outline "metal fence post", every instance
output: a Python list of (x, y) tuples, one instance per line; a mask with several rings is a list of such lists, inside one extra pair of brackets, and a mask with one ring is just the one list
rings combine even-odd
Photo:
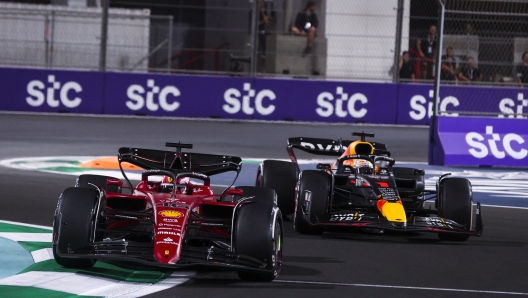
[(435, 146), (437, 141), (435, 138), (437, 133), (438, 125), (438, 104), (440, 84), (441, 64), (441, 55), (443, 43), (444, 20), (445, 10), (445, 5), (444, 0), (437, 0), (439, 8), (439, 35), (437, 47), (437, 55), (435, 63), (435, 73), (433, 102), (432, 109), (432, 115), (429, 127), (429, 138), (428, 161), (429, 164), (437, 164), (438, 161), (435, 160)]
[(437, 55), (435, 63), (435, 75), (434, 86), (433, 109), (433, 117), (436, 117), (438, 115), (438, 111), (437, 102), (439, 97), (440, 85), (441, 65), (441, 61), (443, 42), (444, 20), (445, 11), (445, 7), (444, 0), (437, 0), (439, 7), (439, 28), (437, 50)]
[(257, 25), (258, 21), (257, 13), (258, 13), (259, 0), (250, 0), (252, 3), (252, 14), (251, 21), (250, 46), (251, 51), (250, 56), (250, 76), (255, 78), (256, 74), (256, 70), (258, 58), (257, 55), (258, 46), (257, 45), (258, 40), (256, 34), (258, 29)]
[(403, 11), (404, 7), (404, 0), (398, 0), (397, 7), (396, 31), (396, 32), (394, 60), (393, 79), (394, 82), (399, 83), (399, 62), (401, 49), (402, 35)]
[(169, 16), (169, 30), (168, 43), (167, 48), (168, 46), (167, 63), (167, 72), (170, 73), (171, 71), (171, 63), (172, 51), (173, 25), (173, 16)]
[(50, 52), (49, 63), (49, 67), (53, 67), (54, 46), (54, 41), (55, 23), (55, 11), (52, 11), (51, 14), (51, 23), (50, 42)]
[(106, 61), (107, 43), (108, 21), (109, 0), (101, 0), (102, 8), (101, 34), (100, 54), (99, 69), (101, 71), (105, 71), (106, 69)]
[(45, 30), (44, 34), (45, 50), (45, 66), (48, 67), (49, 67), (49, 43), (50, 25), (50, 21), (49, 14), (46, 14), (45, 17)]

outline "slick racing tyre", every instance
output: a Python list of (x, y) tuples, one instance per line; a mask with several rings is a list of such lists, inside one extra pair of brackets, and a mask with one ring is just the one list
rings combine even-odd
[(65, 190), (60, 196), (53, 226), (53, 253), (55, 260), (58, 264), (68, 268), (92, 268), (96, 261), (95, 259), (75, 258), (60, 257), (57, 252), (64, 255), (69, 252), (84, 253), (89, 253), (90, 249), (90, 244), (92, 241), (96, 207), (98, 203), (99, 193), (95, 188), (71, 187)]
[(298, 174), (297, 167), (294, 163), (290, 162), (271, 160), (264, 160), (259, 167), (256, 186), (263, 187), (267, 187), (275, 190), (277, 194), (278, 205), (282, 213), (286, 215), (294, 213), (295, 199), (295, 188)]
[(281, 212), (274, 202), (275, 200), (275, 191), (268, 188), (246, 187), (238, 187), (244, 191), (244, 197), (251, 196), (250, 202), (244, 203), (240, 206), (237, 214), (234, 227), (234, 246), (236, 254), (253, 258), (265, 263), (267, 272), (250, 271), (240, 270), (237, 272), (239, 277), (243, 280), (250, 281), (272, 281), (279, 275), (282, 267), (282, 245), (283, 241), (282, 222), (282, 217)]
[[(439, 186), (437, 202), (438, 206), (438, 216), (443, 218), (452, 220), (462, 225), (465, 225), (468, 231), (471, 225), (472, 199), (472, 187), (470, 181), (465, 178), (448, 177), (441, 180)], [(446, 233), (439, 233), (438, 235), (441, 240), (452, 241), (466, 241), (470, 236), (466, 234)]]
[(330, 185), (329, 176), (326, 172), (314, 170), (306, 170), (301, 172), (296, 201), (294, 219), (294, 227), (297, 232), (304, 234), (321, 234), (325, 231), (323, 226), (315, 226), (311, 225), (311, 221), (315, 221), (319, 218), (325, 217), (327, 215), (326, 211), (328, 203), (328, 199), (330, 192)]
[(94, 187), (90, 184), (94, 184), (99, 186), (108, 192), (119, 193), (121, 193), (121, 189), (120, 187), (115, 185), (111, 185), (107, 186), (107, 179), (119, 179), (114, 177), (99, 175), (85, 174), (78, 176), (75, 187), (83, 187), (90, 188)]

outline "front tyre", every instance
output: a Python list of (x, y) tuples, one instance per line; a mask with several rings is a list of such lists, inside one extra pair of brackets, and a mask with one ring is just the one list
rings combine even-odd
[(301, 173), (299, 181), (294, 216), (294, 227), (297, 232), (304, 234), (321, 234), (325, 231), (323, 226), (315, 226), (310, 223), (327, 215), (328, 200), (330, 189), (330, 185), (329, 176), (326, 172), (313, 170), (306, 170)]
[[(439, 185), (438, 196), (438, 216), (444, 218), (449, 219), (466, 226), (467, 230), (469, 230), (471, 225), (472, 201), (472, 187), (470, 181), (465, 178), (448, 177), (441, 180)], [(438, 234), (439, 239), (447, 241), (456, 241), (461, 242), (465, 241), (469, 238), (469, 234), (459, 234), (446, 232)]]
[(99, 192), (95, 189), (80, 187), (69, 187), (60, 196), (55, 216), (53, 227), (53, 253), (55, 260), (58, 264), (68, 268), (92, 268), (96, 261), (95, 259), (61, 257), (58, 253), (65, 255), (71, 252), (86, 253), (90, 252), (90, 244), (94, 241), (93, 230), (95, 227), (95, 214), (97, 207), (99, 196)]
[(276, 199), (276, 195), (274, 190), (268, 188), (246, 187), (238, 187), (244, 191), (244, 197), (252, 197), (247, 202), (243, 202), (238, 211), (234, 227), (234, 248), (236, 254), (252, 257), (264, 263), (267, 272), (251, 271), (239, 270), (237, 273), (242, 280), (251, 281), (272, 281), (279, 275), (282, 268), (282, 248), (283, 240), (282, 223), (282, 217), (281, 212), (275, 203)]

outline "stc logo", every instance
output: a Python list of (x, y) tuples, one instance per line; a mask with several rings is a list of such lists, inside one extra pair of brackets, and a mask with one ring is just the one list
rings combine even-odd
[[(421, 95), (416, 95), (411, 98), (410, 105), (412, 110), (408, 113), (413, 120), (420, 120), (425, 119), (426, 115), (431, 118), (433, 111), (433, 102), (431, 101), (427, 104), (427, 99)], [(445, 112), (448, 105), (452, 105), (455, 107), (459, 106), (459, 100), (455, 97), (451, 96), (447, 96), (439, 102), (438, 106), (438, 110), (440, 113), (440, 115), (447, 116), (451, 116), (455, 117), (458, 116), (458, 113), (449, 113)], [(434, 90), (429, 90), (429, 98), (433, 98), (434, 94)], [(428, 105), (426, 109), (426, 104)]]
[[(47, 81), (48, 85), (47, 89), (44, 82), (37, 80), (30, 81), (27, 86), (27, 92), (30, 96), (26, 97), (26, 102), (33, 107), (38, 107), (42, 105), (46, 102), (48, 106), (55, 108), (61, 104), (68, 108), (76, 108), (82, 103), (82, 99), (76, 96), (79, 93), (83, 90), (80, 84), (73, 81), (67, 82), (63, 84), (55, 79), (55, 75), (48, 75), (48, 79)], [(60, 94), (58, 99), (55, 99), (56, 91)]]
[[(152, 79), (147, 79), (147, 91), (142, 85), (134, 84), (129, 86), (127, 90), (127, 96), (130, 100), (126, 102), (126, 106), (130, 109), (135, 111), (141, 109), (145, 106), (149, 111), (156, 111), (160, 108), (165, 111), (170, 112), (174, 111), (180, 107), (180, 103), (174, 99), (181, 95), (179, 89), (174, 86), (169, 85), (160, 89), (160, 87), (155, 85), (155, 81)], [(142, 95), (146, 93), (146, 96)]]
[[(513, 114), (517, 114), (516, 118), (528, 118), (524, 116), (522, 116), (524, 107), (528, 107), (528, 99), (524, 99), (524, 97), (523, 93), (518, 93), (518, 103), (516, 106), (514, 100), (507, 98), (502, 99), (499, 104), (499, 108), (502, 114), (500, 116), (499, 114), (499, 118), (504, 118), (505, 116), (503, 114), (508, 114), (507, 118), (513, 118), (516, 116)], [(512, 109), (516, 107), (516, 110)]]
[[(496, 159), (502, 159), (506, 157), (506, 155), (510, 156), (515, 159), (524, 159), (528, 154), (528, 146), (522, 146), (525, 142), (522, 136), (514, 133), (509, 133), (504, 135), (501, 141), (501, 136), (497, 133), (493, 133), (493, 126), (486, 126), (486, 131), (485, 136), (476, 132), (469, 132), (466, 136), (466, 143), (473, 148), (468, 150), (470, 154), (476, 158), (484, 158), (488, 156), (490, 152)], [(502, 151), (498, 145), (502, 145)]]
[[(243, 113), (249, 115), (253, 115), (255, 111), (259, 114), (264, 116), (272, 114), (275, 110), (275, 106), (271, 104), (265, 106), (264, 102), (265, 98), (271, 101), (276, 100), (276, 96), (274, 92), (268, 89), (261, 90), (258, 93), (252, 88), (250, 83), (244, 83), (243, 88), (245, 95), (242, 96), (242, 94), (237, 88), (231, 88), (225, 91), (224, 96), (225, 103), (222, 107), (225, 112), (231, 114), (237, 114), (241, 109)], [(254, 107), (252, 107), (252, 98), (254, 98)]]
[[(317, 114), (322, 117), (330, 117), (333, 113), (339, 117), (343, 118), (349, 115), (355, 118), (361, 118), (365, 116), (368, 112), (366, 108), (360, 108), (358, 111), (355, 107), (355, 103), (359, 101), (363, 105), (369, 102), (365, 95), (361, 93), (352, 94), (349, 98), (348, 94), (343, 91), (343, 87), (337, 87), (336, 92), (336, 96), (329, 92), (323, 92), (318, 95), (317, 99), (317, 103), (319, 107), (316, 110)], [(335, 99), (335, 103), (333, 102)]]

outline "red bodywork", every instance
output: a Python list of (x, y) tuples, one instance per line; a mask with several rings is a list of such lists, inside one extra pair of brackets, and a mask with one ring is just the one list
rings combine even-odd
[[(180, 259), (186, 228), (189, 220), (199, 222), (198, 216), (202, 214), (203, 206), (234, 208), (237, 202), (217, 201), (222, 195), (214, 194), (208, 179), (202, 180), (203, 184), (193, 184), (188, 177), (177, 179), (176, 188), (169, 192), (164, 191), (169, 179), (165, 176), (162, 181), (148, 181), (148, 176), (144, 176), (142, 181), (133, 189), (132, 195), (126, 195), (115, 193), (106, 193), (107, 209), (113, 209), (113, 200), (142, 200), (146, 210), (153, 215), (154, 225), (153, 235), (154, 255), (157, 262), (164, 264), (174, 264)], [(139, 220), (128, 219), (113, 221), (106, 227), (109, 231), (139, 224)], [(229, 238), (230, 234), (224, 229), (205, 225), (200, 227), (201, 230), (217, 234), (222, 237)], [(119, 185), (122, 189), (122, 181), (109, 179), (106, 185)], [(241, 195), (241, 191), (231, 190), (227, 194)]]

